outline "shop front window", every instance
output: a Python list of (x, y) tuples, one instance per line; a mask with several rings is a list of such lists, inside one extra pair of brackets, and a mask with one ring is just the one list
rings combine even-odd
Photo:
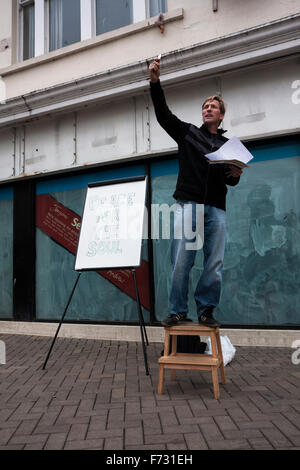
[(12, 318), (13, 312), (13, 190), (10, 188), (0, 189), (0, 215), (1, 221), (0, 252), (0, 318), (4, 319), (7, 318)]
[[(300, 157), (277, 158), (286, 154), (298, 155), (300, 148), (288, 146), (275, 148), (266, 146), (261, 149), (255, 147), (249, 148), (256, 158), (256, 162), (244, 171), (239, 184), (234, 187), (228, 187), (227, 204), (227, 235), (224, 261), (221, 300), (215, 312), (217, 319), (225, 325), (300, 325), (298, 312), (300, 308), (299, 288), (300, 282), (300, 210), (298, 202), (300, 190)], [(156, 320), (162, 320), (169, 311), (168, 295), (170, 286), (171, 266), (170, 257), (171, 241), (161, 237), (153, 241), (155, 304)], [(151, 181), (152, 204), (165, 204), (172, 205), (175, 201), (172, 197), (177, 180), (178, 162), (175, 160), (152, 164)], [(189, 307), (189, 318), (197, 321), (196, 308), (193, 294), (203, 270), (203, 250), (198, 251), (195, 263), (190, 274)]]
[[(78, 274), (74, 270), (81, 219), (85, 200), (87, 185), (90, 182), (109, 180), (122, 177), (141, 176), (144, 171), (143, 167), (137, 167), (130, 170), (106, 172), (43, 183), (37, 184), (36, 207), (36, 309), (37, 319), (57, 319), (61, 316)], [(82, 273), (68, 310), (66, 320), (106, 322), (131, 322), (135, 323), (139, 321), (132, 273), (130, 269), (117, 270), (113, 269), (108, 269)], [(147, 240), (143, 240), (141, 265), (136, 270), (139, 293), (144, 319), (148, 323), (150, 319), (148, 257)]]

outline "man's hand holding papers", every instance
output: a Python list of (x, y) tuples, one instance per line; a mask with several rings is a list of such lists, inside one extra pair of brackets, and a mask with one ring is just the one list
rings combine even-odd
[(249, 166), (248, 162), (253, 159), (252, 155), (237, 137), (234, 137), (230, 139), (216, 151), (205, 155), (208, 159), (211, 164), (223, 163), (227, 164), (231, 166), (233, 165), (238, 168), (242, 169)]

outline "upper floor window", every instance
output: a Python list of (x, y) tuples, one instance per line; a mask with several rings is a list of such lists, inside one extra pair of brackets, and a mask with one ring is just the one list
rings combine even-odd
[(50, 51), (81, 41), (80, 20), (80, 0), (49, 0), (49, 49)]
[(133, 23), (133, 0), (96, 0), (96, 35), (101, 34), (109, 31), (114, 30), (127, 25)]
[(149, 15), (150, 17), (158, 15), (159, 13), (163, 13), (167, 11), (167, 4), (166, 6), (167, 0), (150, 0), (149, 5)]
[(20, 60), (24, 60), (44, 54), (83, 40), (141, 21), (151, 16), (155, 16), (162, 12), (167, 11), (167, 0), (18, 0), (20, 12), (19, 30), (20, 46)]
[(21, 47), (21, 51), (22, 59), (25, 60), (30, 58), (34, 56), (35, 46), (35, 22), (34, 1), (28, 1), (20, 0), (20, 31)]

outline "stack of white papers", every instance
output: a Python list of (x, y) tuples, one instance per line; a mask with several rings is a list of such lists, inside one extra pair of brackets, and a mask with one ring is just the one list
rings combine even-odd
[(205, 155), (209, 160), (211, 164), (221, 163), (232, 164), (237, 166), (240, 168), (249, 167), (248, 162), (254, 158), (253, 156), (242, 143), (237, 137), (232, 137), (216, 151)]

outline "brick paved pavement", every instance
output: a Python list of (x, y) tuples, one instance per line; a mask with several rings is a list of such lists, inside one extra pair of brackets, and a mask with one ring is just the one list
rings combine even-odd
[(170, 381), (169, 371), (165, 375), (164, 395), (157, 396), (158, 362), (162, 346), (159, 342), (150, 344), (147, 349), (150, 375), (146, 377), (141, 343), (58, 338), (47, 366), (47, 370), (41, 369), (53, 338), (16, 335), (0, 335), (0, 339), (6, 343), (6, 365), (0, 365), (0, 450), (13, 449), (35, 450), (44, 449), (142, 450), (251, 449), (300, 449), (300, 365), (293, 365), (291, 361), (292, 348), (237, 347), (236, 358), (226, 367), (227, 385), (220, 385), (221, 400), (214, 400), (210, 372), (177, 371), (177, 382)]

